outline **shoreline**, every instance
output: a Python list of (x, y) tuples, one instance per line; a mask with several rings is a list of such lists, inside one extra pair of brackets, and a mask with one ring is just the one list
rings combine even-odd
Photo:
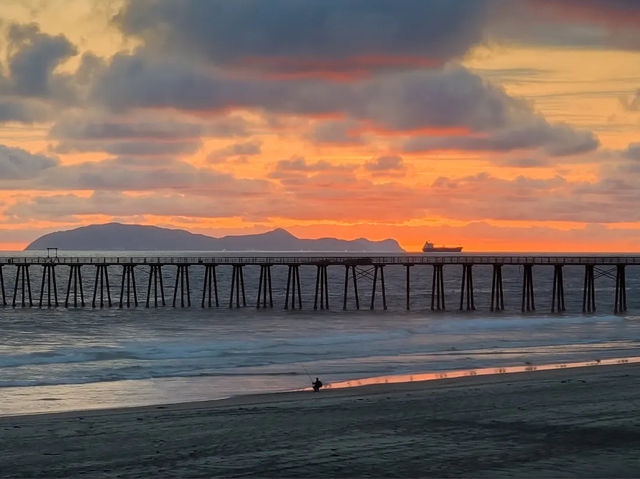
[[(342, 381), (326, 384), (322, 388), (323, 392), (331, 390), (353, 389), (374, 385), (403, 384), (446, 381), (452, 379), (479, 376), (488, 377), (557, 370), (633, 364), (640, 364), (640, 356), (628, 357), (610, 358), (588, 361), (539, 364), (529, 364), (522, 366), (489, 367), (481, 368), (447, 370), (435, 372), (380, 376), (371, 377)], [(204, 404), (213, 406), (219, 404), (233, 403), (248, 398), (261, 398), (266, 399), (272, 396), (279, 396), (301, 392), (310, 392), (312, 387), (282, 391), (272, 391), (261, 393), (241, 394), (218, 398), (170, 403), (156, 403), (140, 405), (66, 410), (56, 411), (41, 411), (10, 414), (0, 414), (0, 419), (7, 418), (71, 414), (88, 414), (88, 412), (138, 410), (164, 408), (171, 408), (193, 404)]]
[(636, 364), (621, 364), (602, 367), (564, 368), (508, 374), (467, 376), (434, 381), (378, 384), (324, 390), (318, 393), (306, 391), (239, 396), (221, 400), (167, 405), (1, 417), (4, 442), (0, 465), (4, 477), (40, 477), (223, 476), (277, 476), (350, 477), (366, 475), (411, 477), (420, 476), (526, 476), (635, 477), (640, 466), (637, 450), (640, 443), (640, 367)]

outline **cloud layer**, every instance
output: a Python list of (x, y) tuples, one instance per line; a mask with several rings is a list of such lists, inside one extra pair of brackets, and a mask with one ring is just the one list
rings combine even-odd
[[(233, 221), (241, 225), (315, 224), (406, 224), (416, 222), (567, 222), (576, 224), (638, 222), (638, 135), (638, 75), (615, 79), (615, 88), (596, 85), (610, 100), (608, 118), (624, 117), (629, 132), (626, 137), (588, 119), (589, 112), (576, 101), (576, 111), (560, 122), (521, 92), (524, 78), (549, 97), (558, 94), (544, 85), (555, 73), (526, 52), (553, 48), (570, 51), (640, 50), (640, 8), (635, 1), (563, 0), (406, 0), (400, 6), (386, 0), (234, 0), (124, 0), (122, 10), (104, 22), (124, 40), (107, 54), (91, 52), (73, 30), (58, 31), (48, 23), (3, 20), (0, 34), (4, 36), (0, 73), (0, 187), (4, 196), (0, 219), (14, 225), (28, 221), (77, 222), (89, 217), (162, 218), (168, 223)], [(522, 48), (518, 65), (471, 69), (469, 58)], [(563, 78), (567, 90), (582, 85)]]

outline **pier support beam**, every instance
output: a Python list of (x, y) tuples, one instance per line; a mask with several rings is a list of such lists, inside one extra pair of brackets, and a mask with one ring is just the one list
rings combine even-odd
[(616, 284), (615, 291), (614, 310), (614, 314), (616, 314), (627, 311), (626, 291), (625, 264), (618, 264), (616, 267)]
[(534, 298), (533, 277), (532, 272), (533, 264), (524, 264), (522, 296), (521, 311), (525, 312), (535, 311), (535, 302)]
[(386, 296), (386, 292), (384, 276), (384, 265), (380, 265), (376, 264), (374, 267), (374, 272), (372, 286), (372, 291), (370, 309), (373, 310), (375, 305), (376, 286), (377, 286), (378, 271), (380, 272), (381, 290), (382, 293), (383, 309), (387, 311)]
[(104, 264), (97, 264), (92, 303), (92, 307), (96, 308), (96, 298), (99, 285), (100, 291), (100, 307), (102, 308), (104, 305), (104, 293), (106, 289), (108, 304), (109, 308), (112, 304), (111, 299), (108, 271), (108, 265)]
[(82, 264), (72, 264), (70, 267), (65, 300), (65, 308), (69, 308), (69, 300), (72, 290), (73, 292), (73, 301), (74, 307), (78, 307), (78, 292), (80, 297), (81, 302), (81, 306), (84, 307), (85, 305), (83, 290), (82, 278), (81, 269)]
[(240, 296), (241, 294), (242, 298), (242, 306), (245, 307), (246, 305), (246, 300), (244, 283), (243, 266), (242, 264), (234, 264), (233, 266), (231, 283), (229, 304), (229, 308), (233, 308), (233, 304), (234, 292), (236, 297), (236, 307), (241, 307)]
[(185, 296), (186, 298), (186, 305), (191, 307), (189, 273), (189, 264), (178, 264), (177, 267), (172, 306), (176, 308), (178, 289), (180, 292), (180, 306), (185, 308)]
[(314, 310), (318, 310), (318, 303), (321, 310), (329, 309), (329, 303), (328, 280), (327, 271), (328, 265), (324, 264), (317, 264), (317, 270), (315, 287)]
[(302, 309), (301, 288), (300, 284), (299, 269), (299, 265), (289, 265), (288, 271), (287, 284), (285, 298), (285, 304), (284, 309), (289, 309), (289, 299), (291, 299), (291, 309), (296, 309), (296, 291), (297, 289), (298, 309)]
[(473, 264), (464, 264), (463, 268), (461, 284), (461, 289), (459, 310), (461, 311), (464, 309), (465, 297), (466, 295), (466, 311), (470, 311), (475, 310), (473, 284), (472, 268)]
[(553, 280), (552, 293), (551, 312), (564, 312), (565, 310), (564, 286), (563, 281), (563, 265), (559, 264), (554, 265), (554, 276)]
[(585, 267), (584, 285), (583, 292), (583, 300), (582, 309), (583, 313), (592, 313), (596, 311), (595, 296), (594, 265), (587, 264)]
[(216, 268), (217, 264), (205, 264), (204, 281), (202, 295), (201, 307), (205, 308), (205, 300), (208, 307), (212, 307), (212, 300), (215, 300), (215, 306), (219, 307), (219, 302), (217, 281)]
[(2, 305), (5, 306), (7, 305), (6, 298), (4, 283), (3, 270), (2, 272), (3, 265), (0, 265), (0, 281), (1, 299)]
[(14, 287), (12, 305), (14, 308), (16, 305), (17, 293), (20, 288), (21, 295), (20, 302), (22, 307), (26, 307), (26, 301), (28, 296), (28, 305), (33, 307), (31, 288), (29, 270), (29, 264), (17, 264), (16, 274)]
[(412, 265), (408, 264), (405, 264), (406, 272), (406, 310), (409, 311), (410, 309), (410, 269)]
[(359, 309), (359, 300), (357, 282), (357, 274), (355, 265), (345, 265), (344, 293), (343, 304), (343, 310), (347, 309), (348, 284), (349, 278), (349, 270), (351, 269), (353, 281), (353, 285), (355, 297), (356, 309), (360, 310)]
[[(146, 307), (149, 309), (150, 305), (152, 286), (153, 286), (154, 307), (158, 308), (158, 301), (160, 297), (162, 306), (165, 306), (165, 299), (163, 283), (162, 270), (162, 264), (151, 264), (149, 273), (147, 294), (146, 301)], [(160, 295), (159, 297), (158, 290), (158, 286), (160, 290)]]
[[(271, 265), (265, 264), (267, 265), (260, 265), (260, 271), (259, 284), (256, 307), (259, 309), (260, 307), (267, 308), (273, 308), (272, 286), (271, 275)], [(267, 302), (267, 300), (267, 293), (269, 298)]]
[(502, 311), (505, 309), (504, 304), (503, 279), (502, 281), (502, 264), (494, 264), (493, 267), (492, 283), (490, 311)]
[(443, 276), (443, 264), (434, 264), (433, 267), (432, 279), (431, 298), (431, 311), (443, 311), (446, 309), (445, 302), (444, 283)]
[(137, 308), (138, 304), (137, 293), (135, 278), (134, 265), (129, 263), (129, 265), (125, 264), (123, 267), (122, 272), (120, 296), (119, 307), (122, 308), (124, 304), (125, 283), (126, 281), (126, 304), (127, 308), (131, 307), (131, 295), (133, 295), (134, 304)]
[[(46, 284), (47, 306), (49, 307), (54, 306), (58, 306), (57, 286), (55, 272), (55, 265), (52, 263), (45, 263), (43, 265), (39, 303), (39, 307), (42, 307), (45, 293), (45, 286)], [(53, 304), (52, 301), (52, 292), (53, 294)]]

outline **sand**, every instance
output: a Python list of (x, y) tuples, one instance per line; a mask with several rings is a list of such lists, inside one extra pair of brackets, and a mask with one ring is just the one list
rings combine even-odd
[(222, 401), (123, 409), (0, 418), (0, 477), (352, 477), (640, 477), (640, 365), (616, 365), (474, 377), (329, 390), (240, 397)]

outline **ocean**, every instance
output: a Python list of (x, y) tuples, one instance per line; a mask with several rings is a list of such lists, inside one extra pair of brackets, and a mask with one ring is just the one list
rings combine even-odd
[[(413, 266), (411, 311), (406, 311), (405, 269), (399, 265), (385, 268), (388, 310), (382, 310), (379, 284), (375, 310), (370, 310), (371, 278), (359, 276), (360, 310), (356, 311), (350, 284), (348, 311), (342, 311), (344, 267), (329, 267), (330, 311), (313, 311), (315, 267), (300, 267), (303, 310), (283, 310), (287, 267), (273, 266), (274, 309), (256, 309), (259, 267), (245, 267), (246, 308), (228, 309), (231, 267), (219, 266), (220, 308), (200, 308), (204, 267), (191, 267), (192, 307), (171, 307), (175, 268), (165, 267), (164, 282), (167, 307), (145, 308), (148, 266), (136, 266), (139, 307), (119, 308), (120, 269), (109, 269), (113, 307), (91, 308), (94, 267), (87, 267), (84, 273), (85, 308), (37, 307), (40, 290), (40, 267), (33, 267), (30, 275), (35, 307), (0, 307), (0, 415), (8, 415), (173, 403), (217, 399), (243, 394), (296, 390), (309, 387), (316, 375), (326, 384), (375, 377), (496, 367), (587, 361), (638, 356), (640, 337), (640, 267), (627, 267), (628, 312), (613, 315), (615, 277), (610, 277), (611, 267), (596, 267), (596, 313), (582, 314), (583, 267), (565, 266), (566, 313), (550, 314), (553, 267), (534, 266), (536, 312), (520, 313), (522, 267), (504, 266), (505, 311), (490, 312), (491, 266), (474, 267), (475, 312), (458, 311), (462, 267), (453, 265), (443, 268), (447, 311), (430, 311), (431, 266)], [(60, 266), (56, 270), (59, 301), (63, 304), (69, 268)], [(4, 266), (3, 273), (9, 303), (13, 292), (14, 266)]]

